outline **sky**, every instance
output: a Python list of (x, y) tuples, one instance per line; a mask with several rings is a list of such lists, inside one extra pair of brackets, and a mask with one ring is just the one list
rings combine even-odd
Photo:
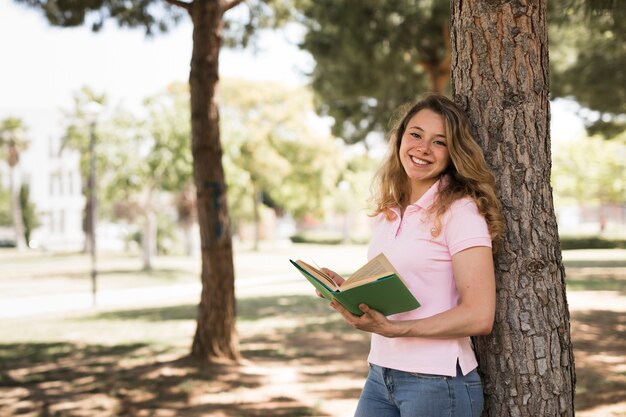
[[(185, 18), (173, 31), (147, 38), (142, 30), (119, 29), (113, 20), (99, 33), (92, 33), (87, 27), (71, 28), (55, 28), (50, 26), (39, 11), (20, 5), (11, 0), (0, 0), (0, 119), (10, 115), (24, 118), (32, 136), (41, 136), (60, 127), (60, 108), (71, 109), (72, 97), (82, 86), (88, 86), (97, 92), (105, 92), (113, 103), (126, 105), (132, 108), (145, 98), (163, 91), (172, 82), (188, 82), (191, 53), (191, 23)], [(305, 84), (304, 72), (311, 66), (311, 58), (294, 44), (299, 35), (294, 29), (282, 34), (267, 32), (260, 37), (259, 52), (222, 50), (220, 57), (220, 76), (265, 80), (279, 80), (295, 84)]]
[[(172, 31), (147, 39), (142, 30), (119, 29), (114, 22), (109, 22), (102, 32), (94, 34), (87, 28), (52, 28), (38, 11), (18, 4), (11, 0), (0, 0), (0, 118), (14, 116), (24, 118), (31, 138), (44, 138), (61, 132), (61, 108), (70, 109), (72, 96), (83, 86), (87, 86), (110, 97), (112, 103), (133, 107), (149, 96), (159, 93), (169, 84), (176, 81), (184, 82), (188, 80), (191, 51), (191, 23), (186, 19)], [(305, 73), (314, 63), (308, 54), (298, 49), (295, 43), (300, 35), (296, 29), (283, 33), (266, 32), (260, 39), (258, 52), (222, 49), (220, 57), (220, 76), (262, 80), (279, 80), (289, 83), (306, 84)], [(556, 102), (552, 107), (553, 137), (567, 137), (580, 134), (581, 123), (572, 113), (573, 107)]]

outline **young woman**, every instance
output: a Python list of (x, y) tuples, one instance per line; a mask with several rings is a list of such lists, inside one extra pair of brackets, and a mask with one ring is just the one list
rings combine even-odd
[[(488, 334), (491, 330), (495, 313), (495, 283), (491, 244), (502, 234), (503, 225), (494, 189), (494, 179), (487, 167), (481, 150), (471, 135), (467, 118), (452, 101), (441, 95), (430, 95), (410, 107), (390, 136), (389, 153), (376, 178), (375, 211), (375, 226), (368, 252), (369, 259), (383, 252), (407, 283), (408, 287), (422, 305), (416, 310), (387, 317), (363, 304), (359, 307), (365, 313), (360, 317), (351, 314), (336, 302), (330, 303), (352, 327), (372, 333), (369, 358), (370, 370), (355, 413), (355, 417), (480, 416), (483, 406), (483, 392), (470, 336)], [(339, 284), (343, 279), (332, 271), (326, 270)]]

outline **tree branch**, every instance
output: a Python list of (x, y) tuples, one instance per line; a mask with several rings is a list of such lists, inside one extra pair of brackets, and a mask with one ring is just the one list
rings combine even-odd
[(244, 1), (245, 0), (222, 0), (221, 3), (221, 7), (222, 13), (224, 13), (232, 8), (233, 8)]
[(180, 7), (184, 9), (188, 12), (191, 12), (191, 9), (192, 3), (185, 2), (180, 0), (164, 0), (168, 3), (172, 5)]

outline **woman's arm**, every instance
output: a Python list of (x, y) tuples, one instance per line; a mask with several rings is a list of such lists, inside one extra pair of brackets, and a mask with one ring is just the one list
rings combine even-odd
[(355, 328), (389, 337), (411, 337), (454, 338), (487, 334), (491, 332), (495, 314), (495, 280), (492, 253), (491, 247), (472, 247), (455, 254), (452, 258), (452, 265), (456, 284), (460, 297), (459, 304), (451, 309), (427, 318), (412, 320), (388, 320), (385, 316), (363, 304), (359, 307), (365, 314), (360, 317), (353, 315), (334, 300), (330, 305), (341, 313), (346, 321)]

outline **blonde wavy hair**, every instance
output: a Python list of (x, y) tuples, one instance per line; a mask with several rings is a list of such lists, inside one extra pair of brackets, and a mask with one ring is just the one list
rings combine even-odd
[(454, 201), (469, 195), (476, 203), (479, 211), (486, 220), (494, 247), (501, 237), (504, 229), (499, 200), (496, 198), (494, 177), (487, 166), (481, 149), (473, 137), (467, 117), (449, 98), (438, 94), (431, 94), (413, 104), (405, 105), (403, 114), (389, 134), (389, 147), (387, 156), (377, 173), (372, 188), (373, 216), (383, 213), (388, 220), (394, 219), (396, 215), (390, 208), (397, 207), (404, 208), (413, 202), (409, 201), (411, 193), (410, 182), (400, 160), (399, 152), (402, 138), (408, 123), (413, 116), (423, 109), (428, 109), (442, 116), (444, 122), (450, 161), (448, 166), (441, 175), (446, 175), (449, 181), (441, 182), (438, 196), (430, 210), (431, 215), (435, 215), (435, 228), (432, 233), (434, 237), (440, 233), (441, 225), (440, 219)]

